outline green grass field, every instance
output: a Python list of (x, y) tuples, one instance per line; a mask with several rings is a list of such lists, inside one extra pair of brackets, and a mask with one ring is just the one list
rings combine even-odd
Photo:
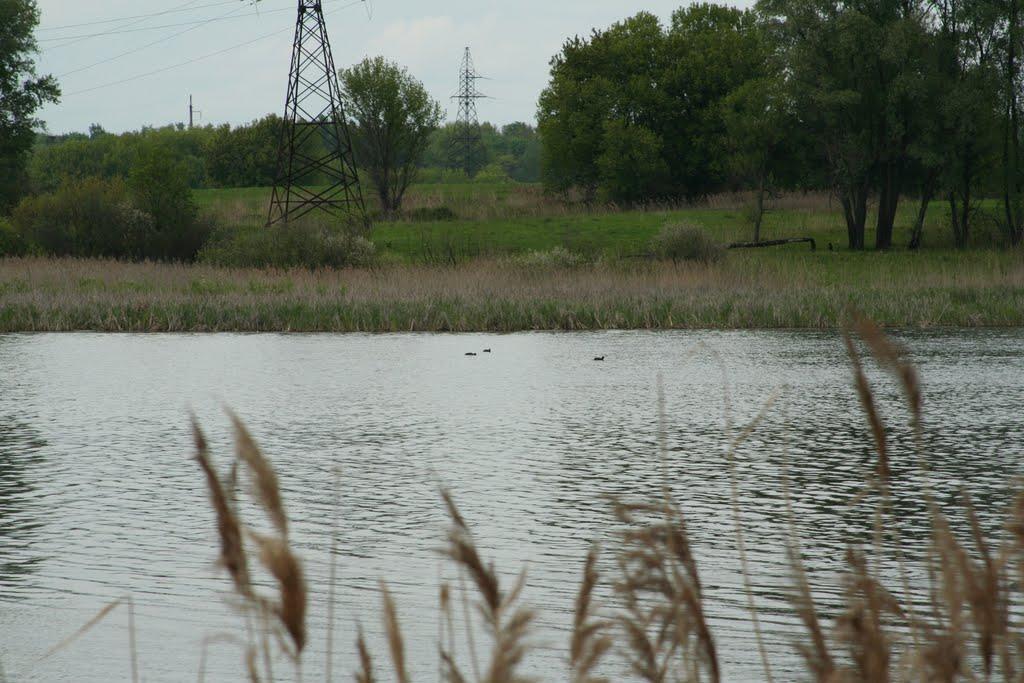
[[(421, 185), (411, 188), (406, 200), (406, 209), (448, 207), (458, 218), (447, 221), (376, 221), (371, 237), (385, 256), (398, 261), (464, 260), (479, 257), (495, 257), (527, 251), (544, 251), (559, 247), (591, 257), (631, 258), (648, 253), (650, 241), (667, 222), (684, 221), (702, 227), (722, 243), (750, 240), (752, 231), (746, 208), (746, 197), (715, 197), (706, 205), (690, 207), (654, 207), (644, 210), (625, 210), (612, 206), (589, 207), (569, 205), (544, 195), (539, 186), (524, 184), (469, 184)], [(830, 243), (839, 251), (845, 251), (846, 229), (838, 203), (820, 195), (785, 197), (775, 201), (764, 219), (762, 238), (814, 237), (821, 251), (827, 251)], [(248, 224), (262, 222), (271, 191), (265, 187), (198, 191), (196, 195), (201, 207), (223, 214), (227, 220)], [(924, 243), (926, 252), (952, 248), (947, 204), (935, 201), (929, 210)], [(975, 242), (980, 245), (991, 245), (1000, 238), (993, 218), (998, 207), (982, 205), (975, 216)], [(897, 219), (895, 237), (897, 254), (907, 242), (917, 210), (916, 200), (903, 201)], [(766, 259), (776, 258), (778, 253), (808, 251), (808, 244), (773, 248), (761, 252)], [(873, 242), (873, 223), (869, 221), (868, 244)], [(372, 196), (366, 198), (370, 211), (376, 210)]]

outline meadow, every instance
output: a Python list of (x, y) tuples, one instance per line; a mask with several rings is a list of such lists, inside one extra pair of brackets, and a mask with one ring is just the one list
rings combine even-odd
[[(414, 186), (403, 217), (375, 223), (371, 235), (379, 256), (373, 267), (311, 270), (233, 269), (209, 265), (137, 264), (110, 261), (30, 258), (0, 260), (0, 331), (287, 331), (304, 332), (487, 331), (708, 328), (836, 328), (851, 310), (859, 310), (887, 326), (1014, 326), (1024, 324), (1024, 256), (1018, 251), (979, 246), (965, 251), (950, 248), (943, 204), (933, 207), (925, 233), (925, 249), (853, 252), (843, 249), (846, 231), (837, 207), (820, 194), (777, 198), (765, 220), (763, 239), (813, 236), (819, 247), (813, 252), (806, 243), (773, 248), (732, 250), (715, 263), (652, 260), (651, 240), (667, 223), (692, 223), (721, 244), (750, 238), (745, 196), (718, 196), (699, 206), (655, 206), (627, 211), (615, 206), (587, 206), (545, 196), (537, 185), (481, 184)], [(197, 191), (198, 204), (224, 221), (259, 226), (268, 191), (262, 189)], [(898, 221), (897, 240), (906, 243), (916, 207), (906, 201)], [(976, 220), (979, 243), (992, 240), (984, 209)], [(443, 210), (447, 220), (421, 220)]]
[[(388, 220), (377, 217), (371, 237), (387, 259), (410, 262), (448, 261), (562, 248), (591, 257), (636, 258), (648, 255), (650, 241), (667, 222), (686, 221), (701, 227), (723, 243), (751, 240), (751, 195), (747, 193), (717, 195), (697, 205), (655, 204), (640, 208), (624, 208), (610, 203), (584, 204), (576, 200), (546, 195), (539, 185), (520, 183), (475, 183), (419, 184), (410, 188), (401, 218)], [(762, 228), (762, 240), (813, 236), (821, 249), (845, 250), (846, 230), (839, 204), (825, 193), (788, 194), (769, 201)], [(197, 190), (198, 205), (232, 223), (258, 225), (265, 219), (269, 193), (266, 187), (218, 190)], [(926, 222), (924, 244), (930, 249), (946, 250), (952, 247), (947, 204), (934, 201)], [(998, 243), (997, 203), (981, 203), (975, 215), (975, 244), (982, 247)], [(915, 200), (905, 201), (900, 205), (894, 238), (897, 245), (907, 245), (918, 207)], [(431, 212), (441, 209), (450, 214), (445, 220), (430, 220)], [(377, 204), (370, 193), (365, 198), (369, 212), (377, 214)], [(788, 250), (806, 250), (805, 245), (784, 248)], [(869, 223), (869, 244), (873, 238)]]

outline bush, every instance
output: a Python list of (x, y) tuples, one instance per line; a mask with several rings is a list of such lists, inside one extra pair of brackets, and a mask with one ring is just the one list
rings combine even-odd
[(376, 249), (374, 244), (365, 238), (352, 233), (339, 226), (308, 219), (303, 221), (266, 227), (260, 226), (235, 227), (217, 232), (199, 254), (200, 261), (214, 265), (229, 267), (320, 268), (366, 267), (376, 264)]
[(138, 233), (146, 229), (148, 221), (131, 207), (123, 181), (89, 178), (70, 181), (54, 192), (24, 199), (15, 209), (12, 216), (14, 227), (25, 242), (44, 253), (57, 256), (131, 257), (138, 242)]
[(588, 260), (583, 256), (559, 246), (547, 251), (531, 251), (516, 255), (510, 258), (510, 262), (518, 267), (536, 269), (576, 268), (586, 264)]
[(682, 261), (692, 261), (704, 263), (713, 263), (722, 259), (725, 254), (725, 247), (711, 239), (702, 228), (686, 223), (674, 223), (664, 226), (658, 235), (652, 240), (652, 247), (656, 256), (665, 259), (670, 259), (675, 263)]
[[(54, 192), (24, 199), (15, 209), (12, 217), (15, 230), (28, 248), (53, 256), (97, 257), (135, 260), (192, 260), (213, 229), (211, 221), (199, 217), (193, 206), (184, 210), (173, 207), (169, 201), (163, 203), (147, 201), (141, 180), (132, 194), (119, 179), (107, 180), (95, 177), (68, 181)], [(173, 179), (153, 177), (147, 182), (175, 187)], [(187, 194), (185, 202), (178, 198), (180, 207), (191, 203), (191, 195)], [(152, 195), (157, 196), (171, 190), (155, 190)], [(159, 211), (160, 221), (153, 212)]]
[(27, 246), (25, 242), (9, 220), (0, 217), (0, 258), (5, 257), (12, 257), (25, 255), (27, 251)]

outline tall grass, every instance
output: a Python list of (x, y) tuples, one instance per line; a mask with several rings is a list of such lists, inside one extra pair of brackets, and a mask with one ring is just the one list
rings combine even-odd
[(94, 261), (29, 259), (0, 259), (0, 332), (89, 330), (128, 332), (224, 331), (383, 332), (416, 331), (487, 331), (718, 328), (836, 328), (847, 311), (855, 307), (883, 324), (912, 327), (947, 326), (1011, 326), (1024, 324), (1024, 262), (1020, 253), (980, 252), (880, 256), (795, 252), (770, 256), (733, 252), (718, 264), (598, 263), (570, 268), (505, 260), (479, 260), (449, 268), (400, 264), (377, 269), (272, 271)]
[[(1024, 671), (1024, 632), (1018, 618), (1024, 593), (1024, 490), (1016, 495), (1002, 532), (986, 537), (969, 496), (963, 495), (961, 512), (970, 532), (960, 539), (927, 487), (917, 492), (929, 512), (931, 539), (915, 574), (929, 577), (926, 585), (912, 585), (906, 578), (911, 569), (901, 551), (900, 513), (892, 504), (892, 492), (906, 485), (893, 476), (885, 426), (875, 408), (874, 390), (862, 370), (861, 348), (897, 380), (904, 393), (909, 423), (919, 431), (924, 405), (917, 373), (902, 350), (873, 323), (858, 317), (846, 337), (855, 383), (874, 439), (875, 467), (859, 498), (872, 504), (866, 521), (875, 531), (866, 545), (851, 544), (846, 552), (841, 607), (831, 620), (820, 615), (803, 561), (786, 465), (779, 474), (788, 517), (777, 522), (785, 527), (791, 575), (789, 601), (802, 626), (794, 644), (809, 678), (822, 683), (850, 681), (1019, 681)], [(632, 499), (610, 500), (610, 515), (617, 521), (617, 541), (606, 551), (615, 557), (617, 570), (606, 577), (597, 572), (597, 547), (586, 554), (566, 654), (566, 670), (551, 672), (550, 680), (597, 683), (617, 660), (627, 665), (634, 679), (655, 683), (722, 680), (722, 656), (708, 618), (698, 555), (688, 529), (685, 507), (670, 494), (669, 468), (664, 466), (662, 487)], [(205, 481), (220, 542), (219, 560), (238, 600), (245, 627), (243, 673), (252, 681), (274, 680), (271, 662), (284, 650), (300, 678), (306, 634), (305, 616), (308, 597), (301, 562), (288, 543), (288, 519), (272, 466), (238, 419), (233, 417), (237, 457), (227, 478), (215, 472), (202, 431), (195, 427), (196, 459)], [(458, 610), (451, 585), (441, 585), (441, 631), (437, 651), (441, 681), (452, 682), (520, 683), (527, 680), (521, 667), (532, 651), (530, 636), (534, 613), (521, 599), (526, 573), (510, 585), (502, 583), (498, 569), (481, 555), (470, 521), (460, 511), (451, 492), (441, 490), (438, 504), (446, 507), (451, 526), (441, 552), (467, 587)], [(399, 606), (382, 581), (380, 618), (387, 634), (387, 652), (372, 653), (359, 629), (354, 633), (359, 660), (346, 663), (358, 681), (375, 681), (382, 661), (400, 683), (411, 682)], [(252, 480), (251, 496), (274, 530), (268, 535), (257, 534), (241, 517), (235, 496), (240, 474)], [(278, 590), (267, 595), (257, 590), (251, 573), (259, 564), (275, 579)], [(604, 583), (614, 588), (615, 604), (602, 607), (593, 603), (594, 589)], [(469, 650), (460, 656), (455, 651), (455, 624), (460, 621), (471, 636)], [(732, 436), (732, 449), (755, 432), (764, 411)], [(899, 579), (892, 586), (878, 569), (887, 560), (897, 563)], [(915, 452), (902, 455), (927, 470), (927, 458), (918, 441)], [(748, 615), (760, 646), (756, 607), (751, 600)], [(742, 553), (742, 517), (734, 516), (738, 551)], [(763, 680), (776, 680), (765, 656)], [(664, 438), (658, 456), (666, 462)]]

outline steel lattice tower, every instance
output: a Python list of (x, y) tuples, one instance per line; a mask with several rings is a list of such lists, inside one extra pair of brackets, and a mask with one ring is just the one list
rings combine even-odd
[(459, 92), (451, 98), (458, 101), (459, 111), (455, 127), (455, 134), (451, 141), (450, 156), (453, 166), (460, 167), (472, 178), (481, 167), (484, 153), (475, 100), (488, 97), (477, 90), (476, 81), (482, 78), (476, 71), (471, 57), (470, 48), (466, 46), (461, 69)]
[(290, 70), (287, 98), (282, 126), (275, 183), (266, 225), (293, 220), (319, 209), (363, 226), (367, 225), (367, 216), (354, 160), (351, 140), (340, 96), (340, 89), (320, 0), (300, 0)]

